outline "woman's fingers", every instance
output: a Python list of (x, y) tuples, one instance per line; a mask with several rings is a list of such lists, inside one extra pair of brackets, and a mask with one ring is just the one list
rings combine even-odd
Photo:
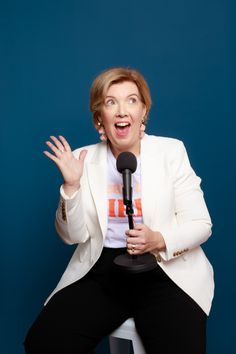
[[(60, 135), (59, 138), (58, 140), (58, 138), (54, 136), (50, 136), (50, 137), (53, 142), (49, 141), (46, 141), (47, 146), (53, 151), (56, 157), (60, 158), (64, 152), (70, 152), (71, 154), (71, 150), (70, 146), (64, 137)], [(50, 156), (46, 154), (46, 156), (47, 156), (49, 157)], [(54, 158), (53, 160), (55, 161)]]
[(129, 253), (132, 254), (140, 254), (144, 253), (148, 251), (148, 246), (147, 239), (148, 235), (147, 234), (147, 230), (144, 224), (135, 224), (134, 229), (128, 230), (126, 231), (127, 239), (127, 248)]
[[(126, 231), (127, 237), (127, 248), (129, 253), (132, 254), (136, 253), (136, 254), (141, 252), (143, 248), (143, 244), (142, 244), (140, 239), (139, 236), (132, 234), (137, 230), (129, 230), (127, 233)], [(130, 235), (130, 231), (133, 231), (131, 233)]]
[(79, 159), (81, 162), (84, 162), (84, 160), (87, 154), (87, 150), (83, 150), (80, 152)]
[(50, 141), (46, 141), (46, 145), (52, 150), (57, 158), (59, 158), (62, 154), (64, 150), (62, 146), (60, 149), (52, 143)]
[(56, 156), (47, 151), (43, 151), (44, 154), (49, 158), (56, 163), (57, 163), (58, 159)]
[(65, 138), (61, 135), (59, 135), (59, 139), (60, 139), (64, 147), (65, 151), (71, 151), (70, 145), (69, 144)]
[(127, 243), (127, 250), (129, 254), (134, 254), (132, 255), (137, 254), (135, 255), (140, 254), (141, 254), (145, 252), (145, 249), (143, 245), (136, 243)]
[(47, 146), (53, 151), (55, 156), (59, 159), (62, 157), (65, 152), (64, 148), (60, 147), (62, 148), (59, 148), (52, 143), (50, 142), (52, 141), (46, 141)]
[(62, 160), (55, 154), (50, 153), (50, 152), (45, 150), (44, 152), (43, 150), (44, 155), (48, 157), (50, 159), (57, 165), (60, 170), (61, 170), (61, 164)]
[[(51, 140), (53, 141), (56, 146), (56, 147), (61, 153), (65, 151), (66, 149), (64, 145), (63, 145), (61, 141), (54, 136), (50, 136)], [(55, 152), (54, 149), (53, 151)]]

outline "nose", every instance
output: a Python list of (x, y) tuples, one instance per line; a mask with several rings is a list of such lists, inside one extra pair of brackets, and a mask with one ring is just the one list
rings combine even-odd
[(126, 107), (125, 109), (125, 104), (121, 103), (119, 103), (117, 107), (116, 117), (117, 115), (117, 117), (121, 117), (122, 118), (127, 116)]

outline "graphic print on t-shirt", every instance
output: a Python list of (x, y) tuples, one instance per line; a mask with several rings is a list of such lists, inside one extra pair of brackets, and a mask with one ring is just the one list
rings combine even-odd
[[(122, 187), (124, 186), (117, 184), (109, 185), (108, 186), (108, 217), (111, 218), (116, 218), (116, 217), (120, 218), (127, 217), (126, 214), (126, 207), (123, 202), (123, 196)], [(133, 216), (139, 218), (137, 217), (142, 217), (141, 199), (140, 197), (138, 198), (138, 196), (141, 192), (140, 183), (137, 183), (133, 188), (133, 195), (137, 197), (137, 198), (133, 198), (133, 208), (134, 212)]]

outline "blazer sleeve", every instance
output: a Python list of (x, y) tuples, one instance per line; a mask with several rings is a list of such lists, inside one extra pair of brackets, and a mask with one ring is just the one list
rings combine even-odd
[(205, 203), (203, 193), (200, 186), (201, 180), (195, 173), (191, 167), (187, 153), (183, 143), (179, 141), (170, 159), (170, 168), (174, 189), (174, 210), (176, 223), (173, 226), (165, 225), (161, 231), (163, 235), (166, 245), (166, 250), (159, 253), (164, 260), (169, 260), (177, 257), (199, 246), (207, 240), (211, 234), (211, 229), (212, 225), (210, 216)]
[(70, 197), (65, 194), (62, 185), (60, 191), (60, 199), (58, 207), (56, 213), (55, 226), (58, 233), (64, 242), (68, 244), (83, 243), (87, 241), (89, 237), (89, 233), (86, 224), (86, 220), (82, 196), (83, 194), (82, 189), (82, 184), (83, 176), (81, 180), (81, 188)]

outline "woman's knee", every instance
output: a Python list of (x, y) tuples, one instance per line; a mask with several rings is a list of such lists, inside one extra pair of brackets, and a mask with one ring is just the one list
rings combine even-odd
[(49, 337), (49, 335), (45, 332), (41, 331), (36, 327), (33, 325), (28, 332), (24, 341), (25, 353), (28, 354), (39, 354), (46, 353), (48, 348), (53, 348), (54, 347), (56, 342), (56, 337), (53, 341), (53, 336)]

